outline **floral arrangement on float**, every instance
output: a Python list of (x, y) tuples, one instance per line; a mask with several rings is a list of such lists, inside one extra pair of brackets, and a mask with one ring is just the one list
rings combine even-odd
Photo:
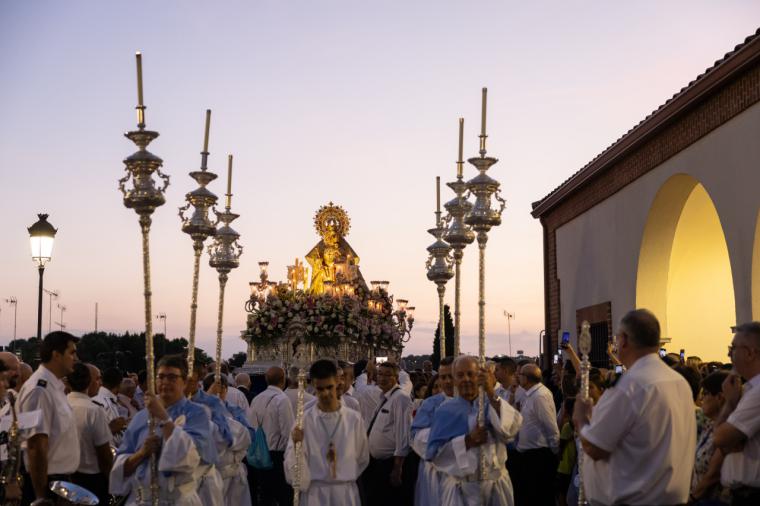
[(248, 330), (253, 342), (258, 346), (268, 346), (283, 337), (290, 321), (296, 317), (300, 319), (305, 328), (304, 338), (306, 342), (330, 347), (347, 342), (362, 342), (387, 347), (400, 344), (401, 337), (398, 327), (394, 320), (393, 301), (385, 291), (379, 290), (368, 292), (359, 287), (355, 288), (352, 294), (315, 294), (298, 290), (294, 291), (287, 285), (278, 285), (267, 296), (252, 307), (248, 316)]

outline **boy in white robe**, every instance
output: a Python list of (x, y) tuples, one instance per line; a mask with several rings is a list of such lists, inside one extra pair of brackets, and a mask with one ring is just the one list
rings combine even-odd
[[(435, 412), (426, 450), (426, 459), (430, 461), (445, 475), (440, 492), (440, 503), (449, 506), (510, 506), (514, 505), (512, 485), (504, 463), (507, 458), (506, 443), (516, 435), (522, 423), (522, 416), (506, 402), (502, 401), (494, 392), (495, 379), (490, 369), (481, 369), (476, 358), (468, 356), (460, 356), (453, 362), (454, 383), (458, 396), (444, 402)], [(486, 411), (485, 426), (477, 426), (478, 400), (478, 388), (481, 384), (484, 388)], [(486, 454), (486, 479), (481, 481), (478, 474), (481, 450)]]
[[(317, 405), (305, 412), (303, 419), (303, 429), (294, 428), (285, 453), (284, 469), (287, 481), (301, 491), (300, 506), (320, 506), (327, 505), (360, 506), (360, 499), (356, 481), (369, 463), (369, 448), (363, 421), (359, 413), (341, 404), (337, 396), (337, 368), (334, 362), (320, 359), (311, 366), (310, 375), (318, 400)], [(296, 456), (294, 442), (302, 442), (302, 454), (299, 461)], [(298, 460), (300, 468), (300, 483), (295, 483), (295, 465)]]
[[(157, 383), (158, 397), (145, 393), (146, 409), (142, 410), (132, 419), (117, 454), (110, 476), (110, 494), (127, 497), (126, 506), (140, 506), (151, 504), (151, 483), (150, 456), (155, 453), (158, 460), (159, 505), (164, 506), (203, 506), (197, 493), (193, 473), (203, 454), (212, 451), (209, 430), (209, 419), (202, 407), (186, 400), (184, 393), (187, 380), (187, 369), (185, 359), (177, 355), (163, 357), (158, 365)], [(156, 433), (149, 435), (149, 416), (158, 420)]]

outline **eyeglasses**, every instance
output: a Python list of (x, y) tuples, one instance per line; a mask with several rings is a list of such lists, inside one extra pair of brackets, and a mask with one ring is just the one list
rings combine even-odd
[(167, 374), (160, 373), (157, 376), (158, 381), (175, 382), (183, 376), (180, 375), (171, 373)]

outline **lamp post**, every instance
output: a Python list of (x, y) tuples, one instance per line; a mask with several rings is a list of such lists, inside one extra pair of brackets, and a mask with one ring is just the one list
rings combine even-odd
[(451, 246), (455, 269), (455, 294), (454, 317), (455, 332), (454, 339), (454, 356), (460, 355), (460, 345), (461, 297), (460, 293), (461, 281), (461, 264), (465, 247), (474, 241), (476, 235), (464, 221), (464, 217), (472, 210), (472, 204), (463, 196), (467, 189), (467, 184), (463, 179), (463, 131), (464, 119), (459, 117), (459, 139), (457, 169), (457, 179), (446, 184), (455, 192), (456, 197), (444, 205), (450, 217), (450, 225), (442, 238)]
[(38, 214), (38, 221), (28, 228), (28, 232), (30, 236), (30, 242), (32, 258), (38, 269), (39, 277), (38, 300), (37, 329), (37, 339), (41, 340), (43, 281), (43, 277), (45, 265), (51, 260), (54, 238), (57, 231), (47, 220), (48, 214)]
[(229, 272), (239, 266), (239, 259), (244, 249), (238, 242), (240, 235), (229, 224), (240, 216), (231, 212), (231, 197), (232, 169), (233, 155), (228, 155), (228, 175), (225, 212), (217, 214), (223, 225), (217, 229), (212, 242), (209, 246), (208, 250), (210, 258), (209, 265), (218, 271), (219, 287), (218, 316), (217, 327), (216, 356), (215, 381), (220, 383), (221, 373), (221, 365), (224, 295), (225, 288)]
[[(479, 174), (467, 182), (467, 188), (475, 197), (475, 202), (469, 213), (465, 218), (465, 224), (470, 225), (477, 236), (479, 255), (479, 356), (481, 366), (485, 367), (485, 251), (490, 229), (501, 224), (501, 215), (506, 203), (500, 196), (500, 183), (487, 175), (486, 171), (493, 165), (499, 161), (495, 158), (486, 156), (486, 118), (487, 88), (482, 88), (482, 109), (479, 157), (471, 158), (467, 160), (478, 169)], [(478, 425), (484, 426), (485, 407), (483, 390), (481, 386), (479, 398)], [(480, 468), (480, 476), (482, 480), (486, 478), (485, 453), (481, 449)], [(500, 205), (499, 209), (492, 208), (492, 196)]]
[(446, 342), (444, 318), (445, 313), (444, 304), (445, 285), (454, 275), (452, 268), (452, 261), (450, 253), (452, 248), (443, 239), (443, 235), (446, 230), (441, 219), (440, 200), (440, 177), (436, 177), (436, 197), (437, 202), (435, 214), (436, 216), (436, 227), (427, 231), (436, 238), (436, 241), (427, 248), (429, 255), (426, 265), (427, 271), (427, 278), (436, 284), (439, 302), (439, 334), (440, 358), (446, 357)]
[[(200, 170), (188, 173), (200, 186), (186, 195), (187, 204), (179, 209), (179, 215), (182, 221), (182, 231), (188, 234), (193, 239), (194, 261), (192, 284), (191, 306), (187, 361), (189, 370), (192, 374), (194, 363), (197, 305), (200, 264), (200, 260), (205, 240), (216, 233), (216, 223), (210, 219), (209, 212), (217, 201), (217, 196), (208, 190), (205, 186), (217, 178), (216, 174), (207, 170), (209, 132), (210, 128), (211, 110), (206, 109), (204, 140)], [(184, 214), (191, 206), (193, 207), (193, 215), (187, 219)]]
[[(143, 102), (142, 71), (141, 55), (138, 51), (136, 55), (138, 98), (137, 113), (137, 129), (123, 134), (137, 146), (138, 150), (124, 160), (126, 175), (119, 180), (119, 188), (122, 193), (124, 206), (133, 210), (138, 214), (142, 240), (142, 253), (144, 292), (144, 307), (147, 383), (148, 393), (155, 396), (155, 372), (152, 319), (152, 297), (150, 275), (150, 248), (149, 237), (152, 221), (151, 217), (156, 208), (165, 203), (164, 193), (169, 184), (169, 177), (161, 172), (162, 159), (146, 150), (146, 147), (159, 136), (158, 132), (145, 129), (145, 106)], [(150, 459), (151, 480), (150, 485), (151, 504), (155, 506), (159, 505), (158, 461), (154, 452)], [(156, 418), (151, 416), (149, 424), (150, 434), (155, 432)], [(154, 173), (163, 180), (163, 186), (157, 187), (153, 177)], [(128, 182), (132, 182), (131, 189), (126, 187)]]

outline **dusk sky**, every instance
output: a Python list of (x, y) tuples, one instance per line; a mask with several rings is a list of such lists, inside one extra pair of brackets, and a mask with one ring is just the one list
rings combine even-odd
[[(44, 286), (62, 293), (53, 304), (53, 321), (60, 319), (56, 304), (66, 305), (66, 328), (77, 335), (94, 329), (94, 305), (98, 302), (100, 331), (144, 331), (140, 237), (136, 213), (124, 207), (116, 182), (124, 173), (123, 159), (136, 149), (121, 133), (135, 127), (135, 51), (142, 51), (147, 127), (162, 134), (149, 149), (164, 160), (164, 171), (172, 177), (166, 204), (155, 212), (152, 234), (153, 313), (166, 312), (169, 338), (188, 335), (192, 260), (191, 238), (181, 232), (177, 210), (196, 183), (186, 174), (200, 166), (205, 108), (212, 109), (209, 168), (223, 176), (229, 152), (235, 155), (233, 210), (242, 216), (233, 224), (245, 248), (240, 267), (231, 273), (226, 293), (224, 357), (246, 349), (238, 334), (244, 329), (248, 282), (258, 277), (257, 261), (268, 260), (273, 280), (285, 278), (285, 266), (304, 256), (319, 239), (312, 225), (315, 211), (330, 200), (344, 207), (352, 218), (348, 242), (359, 253), (365, 279), (388, 279), (391, 292), (417, 306), (416, 325), (405, 353), (430, 353), (437, 316), (437, 290), (425, 277), (426, 248), (434, 239), (425, 232), (434, 225), (435, 176), (454, 180), (458, 117), (465, 116), (465, 156), (476, 156), (481, 86), (489, 87), (488, 151), (500, 160), (488, 174), (500, 181), (508, 203), (501, 226), (492, 230), (487, 247), (487, 354), (508, 352), (504, 310), (512, 311), (512, 349), (536, 355), (544, 317), (541, 224), (530, 216), (531, 202), (539, 200), (750, 34), (760, 25), (760, 1), (515, 2), (462, 2), (438, 1), (56, 2), (5, 1), (0, 4), (0, 94), (3, 103), (0, 139), (3, 164), (0, 213), (5, 218), (0, 255), (0, 342), (6, 346), (13, 334), (13, 309), (4, 299), (18, 298), (18, 338), (36, 334), (37, 276), (29, 251), (27, 229), (43, 211), (58, 231)], [(464, 250), (462, 351), (477, 352), (477, 247)], [(203, 255), (198, 316), (198, 345), (212, 354), (216, 324), (217, 276)], [(221, 197), (226, 183), (222, 177), (208, 188)], [(48, 298), (44, 299), (43, 331), (47, 332)], [(453, 305), (453, 279), (445, 297)], [(442, 200), (454, 195), (444, 186)], [(477, 173), (467, 165), (466, 179)]]

